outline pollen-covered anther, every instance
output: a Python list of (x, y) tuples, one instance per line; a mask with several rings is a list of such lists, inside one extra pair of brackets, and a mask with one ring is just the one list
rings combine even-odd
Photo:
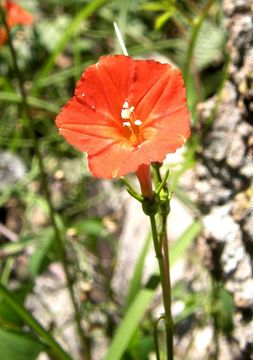
[(129, 104), (127, 100), (126, 100), (123, 105), (123, 106), (121, 110), (121, 118), (124, 119), (130, 119), (131, 114), (134, 112), (135, 107), (133, 106), (132, 105), (129, 109)]
[(142, 121), (138, 119), (137, 118), (134, 122), (134, 125), (138, 126), (142, 125)]
[(129, 122), (123, 122), (122, 126), (123, 124), (123, 127), (131, 127), (131, 123)]
[(130, 114), (131, 114), (129, 109), (124, 109), (124, 107), (121, 111), (121, 118), (124, 119), (129, 119), (130, 118)]

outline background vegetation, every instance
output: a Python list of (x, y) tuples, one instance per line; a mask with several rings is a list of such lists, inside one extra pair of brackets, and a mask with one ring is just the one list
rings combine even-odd
[[(111, 201), (111, 193), (116, 193), (118, 202), (123, 204), (121, 184), (117, 182), (104, 186), (90, 175), (83, 155), (72, 148), (59, 136), (54, 124), (54, 119), (59, 110), (72, 95), (76, 83), (84, 69), (104, 54), (121, 53), (114, 31), (113, 22), (117, 21), (130, 55), (143, 58), (154, 58), (171, 61), (181, 68), (186, 83), (188, 103), (191, 111), (193, 133), (184, 156), (171, 172), (170, 183), (176, 195), (194, 214), (194, 221), (171, 248), (171, 266), (183, 259), (198, 269), (193, 276), (195, 283), (206, 283), (199, 295), (188, 281), (179, 281), (173, 289), (173, 299), (184, 305), (181, 312), (175, 317), (175, 329), (180, 340), (192, 326), (200, 328), (212, 323), (216, 330), (228, 334), (231, 330), (231, 314), (233, 310), (230, 296), (223, 287), (214, 283), (207, 273), (203, 264), (197, 259), (192, 246), (194, 240), (200, 232), (199, 211), (179, 182), (184, 173), (195, 166), (196, 153), (201, 145), (202, 135), (212, 124), (219, 101), (219, 96), (227, 76), (228, 57), (225, 51), (226, 38), (220, 1), (165, 0), (161, 1), (73, 0), (21, 1), (17, 2), (33, 14), (35, 21), (31, 27), (17, 27), (11, 31), (15, 55), (14, 59), (7, 42), (0, 49), (0, 102), (1, 106), (0, 139), (0, 259), (0, 355), (1, 360), (24, 360), (37, 359), (42, 352), (54, 359), (69, 358), (50, 335), (54, 335), (70, 357), (88, 359), (106, 355), (106, 359), (147, 359), (154, 350), (152, 331), (153, 310), (156, 306), (158, 277), (156, 271), (143, 284), (142, 280), (145, 259), (150, 243), (149, 237), (145, 242), (129, 284), (127, 296), (123, 298), (114, 292), (111, 281), (117, 261), (118, 245), (124, 214), (116, 216), (119, 211)], [(33, 313), (34, 302), (39, 301), (44, 288), (37, 289), (42, 278), (47, 285), (54, 276), (60, 283), (60, 289), (67, 287), (72, 297), (72, 304), (68, 305), (75, 310), (65, 324), (56, 318), (67, 311), (63, 304), (62, 313), (50, 313), (43, 303), (45, 313), (35, 316), (41, 325), (34, 320)], [(198, 104), (216, 94), (216, 106), (210, 115), (204, 129), (200, 127), (197, 109)], [(75, 320), (79, 335), (64, 340), (64, 329)], [(178, 358), (187, 359), (187, 349), (183, 354), (178, 350)], [(161, 325), (161, 351), (164, 357)], [(22, 96), (22, 86), (28, 96)]]

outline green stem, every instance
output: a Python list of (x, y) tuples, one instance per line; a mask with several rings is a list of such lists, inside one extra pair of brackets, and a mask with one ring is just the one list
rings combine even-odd
[(160, 316), (154, 320), (153, 325), (153, 336), (155, 345), (156, 359), (156, 360), (160, 360), (159, 344), (158, 335), (158, 325), (160, 321), (165, 319), (164, 315), (162, 315)]
[(215, 1), (216, 0), (209, 0), (202, 11), (200, 15), (196, 18), (195, 18), (193, 22), (192, 33), (189, 44), (186, 57), (186, 62), (183, 70), (184, 78), (187, 87), (188, 84), (191, 65), (194, 50), (199, 31), (204, 20), (209, 10)]
[(62, 264), (65, 275), (66, 280), (66, 284), (68, 289), (73, 307), (77, 329), (81, 342), (83, 349), (83, 359), (86, 360), (90, 359), (89, 348), (89, 342), (85, 335), (81, 325), (81, 318), (79, 310), (78, 305), (75, 298), (74, 293), (71, 277), (68, 270), (68, 265), (67, 258), (61, 235), (55, 219), (55, 215), (52, 203), (48, 184), (46, 174), (44, 167), (42, 156), (39, 149), (38, 139), (37, 139), (33, 121), (30, 107), (28, 102), (23, 79), (22, 74), (19, 69), (17, 59), (16, 53), (12, 43), (10, 31), (8, 25), (6, 21), (4, 11), (0, 6), (0, 14), (5, 28), (7, 32), (8, 38), (8, 43), (10, 50), (13, 62), (15, 72), (18, 79), (19, 86), (22, 100), (23, 110), (26, 117), (29, 123), (28, 130), (33, 143), (35, 153), (38, 160), (40, 172), (41, 184), (48, 204), (49, 210), (50, 219), (54, 230), (56, 243), (59, 257)]
[[(163, 301), (165, 312), (165, 324), (166, 332), (167, 354), (167, 360), (173, 360), (173, 321), (171, 311), (171, 287), (170, 278), (168, 257), (167, 236), (163, 236), (167, 233), (163, 226), (161, 234), (163, 234), (160, 241), (157, 230), (156, 220), (154, 215), (151, 215), (150, 218), (153, 240), (156, 256), (158, 260), (161, 282), (162, 289)], [(167, 254), (165, 254), (165, 250), (167, 250)]]
[(169, 331), (170, 333), (168, 338), (167, 336), (167, 341), (170, 341), (167, 345), (168, 348), (172, 348), (172, 360), (173, 358), (173, 320), (171, 312), (171, 284), (170, 273), (169, 254), (167, 232), (166, 226), (167, 228), (167, 216), (163, 216), (162, 222), (163, 221), (162, 233), (161, 242), (162, 240), (163, 256), (163, 260), (165, 279), (165, 283), (166, 283), (169, 290), (168, 291), (168, 307), (170, 310), (169, 317), (168, 321), (169, 321)]
[(16, 302), (11, 292), (9, 292), (0, 282), (0, 295), (13, 310), (22, 318), (25, 323), (39, 335), (50, 348), (54, 356), (61, 360), (73, 360), (71, 356), (64, 351), (61, 347), (54, 339), (49, 332), (44, 329), (40, 324), (23, 306)]

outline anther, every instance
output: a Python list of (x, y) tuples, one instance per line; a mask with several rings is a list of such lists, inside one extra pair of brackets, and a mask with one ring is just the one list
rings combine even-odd
[(138, 126), (142, 125), (142, 121), (138, 119), (134, 121), (134, 123), (137, 127)]
[(128, 101), (125, 101), (123, 105), (123, 109), (128, 109), (129, 106)]
[(121, 111), (121, 115), (122, 119), (129, 119), (130, 117), (130, 113), (129, 109), (124, 109), (124, 107)]
[(123, 125), (122, 123), (123, 127), (127, 126), (125, 127), (131, 127), (131, 123), (129, 122), (123, 122)]

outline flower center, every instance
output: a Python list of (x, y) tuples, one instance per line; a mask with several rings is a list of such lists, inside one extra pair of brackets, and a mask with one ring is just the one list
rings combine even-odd
[(142, 121), (136, 117), (134, 110), (135, 110), (134, 106), (129, 106), (129, 104), (127, 100), (126, 100), (123, 105), (121, 111), (122, 125), (124, 132), (124, 136), (133, 144), (131, 145), (137, 146), (143, 141), (142, 126)]

